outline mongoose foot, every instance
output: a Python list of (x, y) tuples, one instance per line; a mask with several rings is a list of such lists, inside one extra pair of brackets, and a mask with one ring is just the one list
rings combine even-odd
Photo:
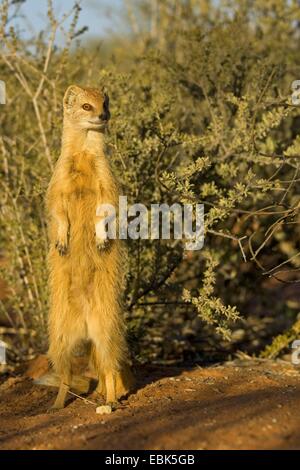
[(55, 245), (56, 250), (57, 249), (60, 256), (65, 256), (67, 253), (68, 248), (67, 245), (58, 241), (57, 241)]
[(118, 408), (119, 404), (117, 401), (109, 401), (105, 403), (108, 406), (110, 406), (112, 411), (114, 411)]
[(49, 408), (48, 407), (47, 413), (49, 414), (53, 414), (60, 410), (64, 408), (65, 407), (59, 407), (54, 405), (52, 406)]
[(51, 414), (63, 409), (65, 406), (64, 402), (62, 403), (58, 403), (57, 399), (54, 404), (49, 408), (48, 407), (47, 413)]
[(65, 407), (65, 403), (63, 402), (59, 402), (56, 400), (54, 404), (50, 407), (49, 412), (53, 412), (63, 409)]
[(105, 397), (106, 393), (106, 389), (105, 384), (101, 381), (99, 381), (98, 385), (95, 391), (95, 393), (99, 396)]

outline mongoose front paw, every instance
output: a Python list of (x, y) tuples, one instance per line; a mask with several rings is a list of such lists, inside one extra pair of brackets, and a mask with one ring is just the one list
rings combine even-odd
[(103, 239), (96, 239), (96, 243), (97, 249), (98, 251), (102, 251), (106, 249), (108, 247), (109, 243), (109, 239), (107, 238)]
[(55, 247), (57, 250), (60, 256), (65, 256), (67, 253), (68, 249), (67, 244), (59, 242), (58, 240), (55, 245)]

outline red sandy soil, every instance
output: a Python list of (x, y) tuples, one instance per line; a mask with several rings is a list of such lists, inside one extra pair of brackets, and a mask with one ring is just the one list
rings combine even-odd
[(205, 368), (196, 367), (192, 368), (152, 366), (145, 366), (137, 369), (137, 391), (121, 403), (111, 415), (98, 415), (95, 411), (96, 406), (70, 396), (70, 401), (64, 410), (53, 413), (46, 413), (54, 400), (56, 389), (48, 387), (35, 385), (30, 377), (21, 376), (2, 378), (0, 389), (0, 449), (93, 449), (118, 450), (149, 449), (153, 450), (170, 449), (300, 449), (300, 389), (299, 370), (284, 361), (237, 360), (233, 362)]

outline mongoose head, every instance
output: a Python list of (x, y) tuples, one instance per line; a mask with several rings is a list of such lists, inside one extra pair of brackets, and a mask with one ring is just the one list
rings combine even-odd
[(71, 85), (67, 90), (63, 99), (64, 111), (64, 118), (71, 126), (78, 129), (93, 130), (100, 132), (103, 132), (106, 127), (110, 117), (109, 104), (109, 98), (107, 94), (95, 88), (85, 88), (74, 85)]

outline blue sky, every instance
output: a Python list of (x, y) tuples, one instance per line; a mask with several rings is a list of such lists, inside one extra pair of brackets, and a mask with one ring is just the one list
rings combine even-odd
[[(123, 4), (123, 0), (81, 0), (81, 5), (82, 9), (78, 25), (78, 29), (84, 26), (88, 26), (89, 30), (86, 34), (89, 36), (104, 36), (112, 32), (117, 32), (124, 28), (124, 24), (121, 17), (124, 16)], [(20, 12), (23, 15), (17, 21), (24, 37), (31, 37), (39, 31), (44, 29), (47, 24), (47, 0), (26, 0), (22, 6)], [(60, 17), (66, 12), (70, 10), (74, 4), (76, 0), (53, 0), (53, 4), (56, 12)]]

